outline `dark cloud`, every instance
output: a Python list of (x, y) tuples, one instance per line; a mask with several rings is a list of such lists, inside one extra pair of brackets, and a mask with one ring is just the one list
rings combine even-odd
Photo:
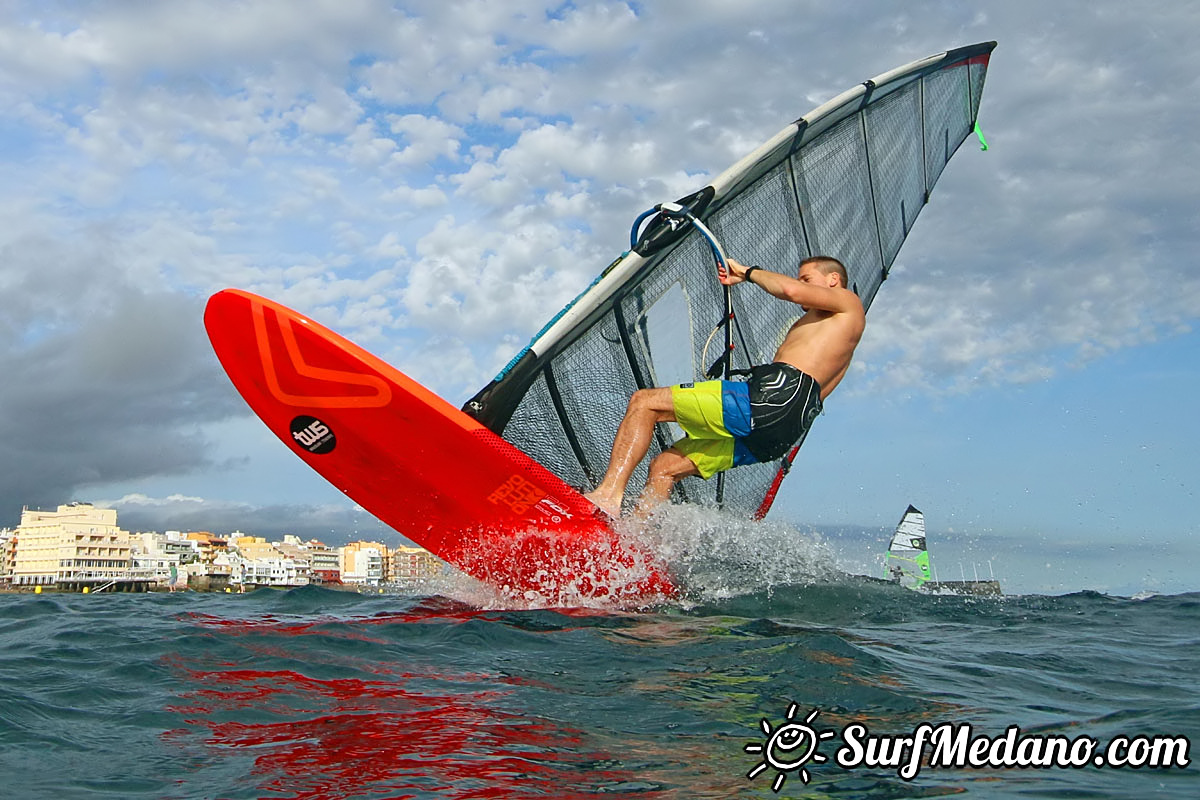
[(317, 539), (334, 546), (357, 540), (379, 541), (390, 546), (411, 543), (395, 531), (384, 525), (369, 513), (358, 508), (303, 505), (271, 505), (262, 507), (195, 501), (183, 499), (142, 503), (135, 500), (114, 504), (118, 511), (118, 522), (123, 529), (131, 531), (150, 530), (208, 531), (222, 535), (238, 532), (277, 541), (289, 533), (305, 540)]
[(54, 507), (88, 485), (181, 473), (211, 466), (208, 443), (199, 432), (199, 425), (246, 412), (208, 347), (202, 324), (202, 299), (157, 288), (141, 289), (104, 257), (68, 251), (44, 239), (30, 238), (17, 241), (2, 252), (2, 270), (17, 278), (5, 286), (0, 311), (0, 369), (4, 387), (0, 395), (0, 510), (6, 523), (24, 505)]

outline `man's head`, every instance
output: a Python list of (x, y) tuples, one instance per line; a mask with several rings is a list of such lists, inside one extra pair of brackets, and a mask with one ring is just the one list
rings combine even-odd
[[(802, 280), (809, 279), (831, 286), (849, 287), (848, 275), (844, 265), (838, 260), (830, 256), (817, 255), (802, 260), (799, 266), (798, 275)], [(830, 276), (835, 276), (837, 283), (829, 283)]]

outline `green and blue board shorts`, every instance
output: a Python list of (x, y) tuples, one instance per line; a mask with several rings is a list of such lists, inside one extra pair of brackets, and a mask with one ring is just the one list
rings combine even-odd
[(704, 479), (733, 467), (778, 459), (804, 436), (822, 408), (819, 385), (814, 379), (789, 364), (777, 362), (753, 368), (747, 381), (716, 380), (672, 386), (671, 390), (676, 420), (687, 435), (673, 446), (693, 462)]

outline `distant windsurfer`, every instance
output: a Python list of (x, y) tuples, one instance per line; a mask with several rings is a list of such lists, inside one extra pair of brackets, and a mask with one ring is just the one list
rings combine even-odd
[(615, 437), (608, 469), (600, 484), (585, 496), (610, 515), (619, 516), (628, 480), (650, 448), (655, 424), (675, 420), (688, 435), (652, 459), (646, 485), (638, 504), (639, 511), (648, 511), (667, 499), (674, 484), (686, 476), (710, 477), (733, 467), (780, 458), (803, 436), (822, 409), (822, 402), (844, 378), (866, 322), (862, 300), (849, 288), (845, 267), (836, 259), (822, 255), (802, 260), (796, 278), (727, 259), (728, 269), (719, 270), (719, 281), (728, 286), (749, 281), (780, 300), (797, 304), (805, 313), (788, 331), (771, 364), (754, 367), (748, 381), (715, 381), (639, 390), (633, 394)]

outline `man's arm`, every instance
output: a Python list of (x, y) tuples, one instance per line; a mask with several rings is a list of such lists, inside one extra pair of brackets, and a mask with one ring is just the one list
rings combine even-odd
[[(817, 309), (835, 312), (850, 312), (862, 309), (861, 301), (854, 293), (846, 289), (808, 283), (783, 274), (756, 267), (750, 281), (779, 299), (795, 303), (806, 309)], [(746, 281), (745, 272), (751, 268), (727, 257), (728, 271), (717, 270), (721, 284), (732, 285)]]

